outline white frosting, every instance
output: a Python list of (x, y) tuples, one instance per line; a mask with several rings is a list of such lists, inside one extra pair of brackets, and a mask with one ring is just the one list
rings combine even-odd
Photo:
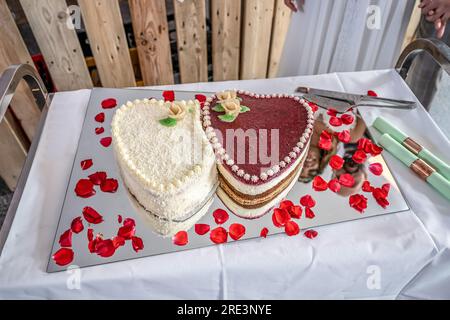
[(195, 208), (203, 201), (217, 182), (217, 173), (214, 153), (200, 125), (200, 113), (198, 101), (181, 102), (188, 110), (184, 118), (178, 121), (174, 127), (166, 127), (158, 122), (162, 119), (167, 118), (169, 113), (167, 105), (162, 101), (153, 100), (147, 101), (136, 101), (122, 106), (117, 110), (112, 123), (113, 144), (116, 158), (125, 183), (131, 193), (145, 209), (157, 215), (170, 220), (182, 217)]

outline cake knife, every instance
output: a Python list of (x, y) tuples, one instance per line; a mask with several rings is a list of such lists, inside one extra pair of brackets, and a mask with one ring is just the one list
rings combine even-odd
[[(340, 113), (347, 111), (349, 107), (345, 107), (345, 103), (350, 105), (352, 107), (364, 106), (365, 107), (381, 107), (385, 108), (408, 109), (414, 109), (418, 105), (413, 101), (409, 101), (385, 98), (362, 95), (340, 92), (319, 89), (304, 87), (300, 87), (295, 91), (305, 94), (305, 98), (316, 96), (322, 98), (331, 99), (327, 101), (331, 103), (328, 107), (332, 107)], [(341, 101), (344, 105), (336, 103)]]

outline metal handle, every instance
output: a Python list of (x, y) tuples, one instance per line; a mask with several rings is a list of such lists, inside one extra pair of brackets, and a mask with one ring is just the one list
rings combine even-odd
[(402, 78), (406, 79), (408, 73), (413, 61), (420, 53), (425, 52), (431, 55), (431, 56), (442, 68), (446, 73), (450, 75), (450, 48), (443, 42), (439, 40), (435, 39), (417, 39), (409, 44), (404, 50), (397, 61), (396, 68)]
[(1, 122), (17, 88), (21, 80), (24, 79), (30, 88), (38, 106), (42, 111), (41, 117), (26, 159), (17, 183), (16, 189), (14, 193), (5, 218), (2, 226), (0, 230), (0, 256), (8, 235), (16, 212), (23, 193), (24, 188), (31, 168), (46, 118), (50, 103), (49, 95), (40, 77), (34, 68), (27, 64), (9, 66), (3, 73), (0, 78), (0, 122)]
[(416, 107), (416, 103), (411, 101), (392, 99), (386, 98), (372, 97), (366, 96), (368, 97), (363, 97), (361, 101), (356, 106), (384, 107), (400, 109), (413, 109)]

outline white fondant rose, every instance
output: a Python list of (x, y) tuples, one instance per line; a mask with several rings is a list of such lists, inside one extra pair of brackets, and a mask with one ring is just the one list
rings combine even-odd
[(186, 106), (179, 102), (172, 102), (169, 107), (169, 118), (171, 118), (177, 120), (181, 120), (185, 117), (186, 113)]
[(225, 113), (231, 115), (236, 116), (240, 113), (241, 109), (240, 102), (238, 99), (232, 99), (222, 102), (222, 105), (225, 111)]
[(236, 91), (223, 91), (225, 92), (220, 92), (216, 94), (218, 101), (218, 103), (224, 103), (225, 101), (232, 100), (237, 98), (237, 94)]

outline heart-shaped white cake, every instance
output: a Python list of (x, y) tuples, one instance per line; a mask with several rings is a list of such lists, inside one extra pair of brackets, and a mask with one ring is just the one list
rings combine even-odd
[(214, 153), (202, 129), (200, 121), (200, 106), (198, 101), (188, 101), (168, 102), (145, 99), (127, 103), (119, 108), (114, 116), (112, 124), (113, 145), (117, 161), (131, 200), (138, 212), (142, 214), (156, 232), (165, 235), (172, 235), (181, 230), (187, 230), (206, 213), (211, 203), (217, 181), (217, 174)]

